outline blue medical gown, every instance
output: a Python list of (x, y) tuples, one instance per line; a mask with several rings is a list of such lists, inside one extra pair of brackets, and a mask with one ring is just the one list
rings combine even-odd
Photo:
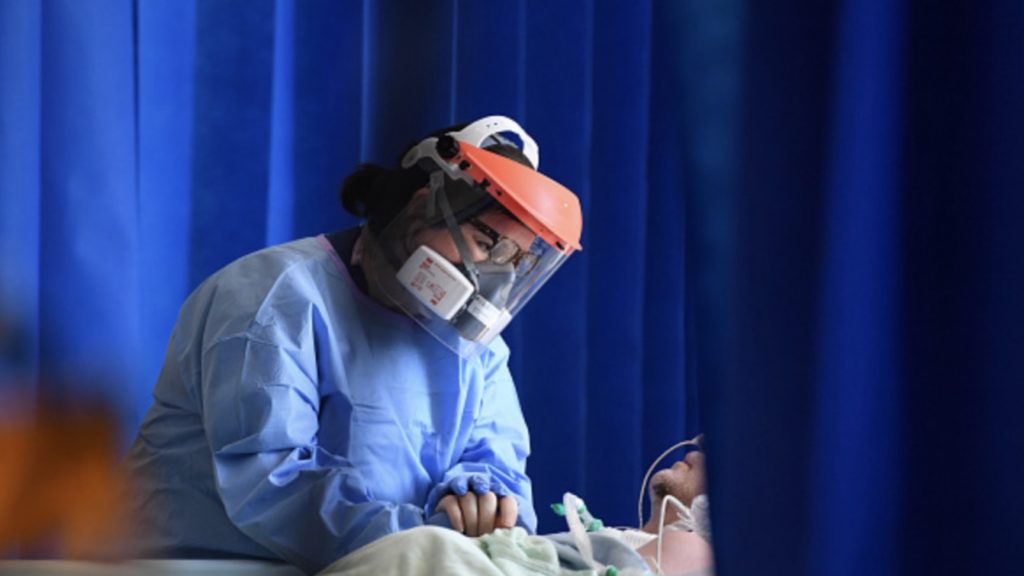
[(182, 307), (154, 393), (154, 400), (126, 462), (139, 480), (140, 535), (149, 554), (188, 557), (279, 557), (311, 572), (388, 533), (424, 524), (451, 483), (479, 474), (499, 493), (513, 494), (519, 502), (519, 524), (534, 532), (536, 521), (525, 464), (529, 451), (528, 434), (507, 364), (508, 349), (499, 338), (478, 358), (463, 361), (407, 317), (378, 305), (359, 290), (328, 241), (323, 236), (299, 240), (250, 254), (225, 267), (199, 286)]

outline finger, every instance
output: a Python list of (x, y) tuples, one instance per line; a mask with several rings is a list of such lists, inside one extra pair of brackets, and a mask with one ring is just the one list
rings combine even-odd
[(458, 476), (449, 483), (449, 490), (457, 496), (462, 496), (466, 494), (468, 489), (468, 479), (464, 476)]
[(447, 515), (452, 526), (452, 529), (460, 533), (465, 533), (465, 526), (459, 502), (456, 496), (452, 494), (448, 494), (441, 499), (436, 507), (435, 511), (439, 511), (443, 510)]
[(475, 493), (479, 495), (485, 494), (491, 491), (491, 483), (489, 477), (481, 475), (473, 475), (469, 480), (469, 488)]
[(518, 504), (514, 496), (506, 496), (501, 498), (498, 503), (498, 513), (496, 522), (496, 526), (502, 528), (511, 528), (515, 526), (518, 515)]
[(496, 516), (498, 505), (498, 498), (492, 491), (478, 496), (477, 502), (478, 508), (478, 528), (480, 535), (492, 533), (495, 528)]
[(462, 512), (462, 517), (465, 527), (465, 534), (471, 537), (475, 537), (479, 535), (478, 522), (477, 495), (470, 492), (458, 498), (460, 507)]

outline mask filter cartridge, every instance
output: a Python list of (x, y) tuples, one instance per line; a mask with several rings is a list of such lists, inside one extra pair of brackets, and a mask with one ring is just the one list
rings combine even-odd
[(418, 247), (397, 273), (397, 280), (424, 305), (446, 321), (452, 319), (474, 293), (474, 287), (453, 264), (426, 245)]
[(501, 265), (488, 261), (475, 263), (479, 288), (477, 295), (472, 298), (465, 312), (457, 317), (454, 324), (462, 337), (474, 341), (486, 341), (488, 333), (501, 331), (510, 319), (505, 307), (510, 290), (516, 279), (513, 264)]

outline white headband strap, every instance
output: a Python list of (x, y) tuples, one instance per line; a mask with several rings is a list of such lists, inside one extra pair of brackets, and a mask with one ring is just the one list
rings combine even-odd
[[(513, 120), (507, 117), (495, 115), (482, 118), (473, 122), (456, 132), (450, 133), (456, 140), (481, 148), (485, 140), (503, 132), (510, 132), (518, 136), (522, 142), (522, 152), (530, 162), (534, 169), (539, 169), (539, 149), (534, 139)], [(441, 166), (441, 160), (436, 156), (435, 146), (437, 138), (431, 137), (425, 139), (409, 150), (402, 159), (401, 164), (402, 168), (409, 168), (424, 158), (431, 158)]]

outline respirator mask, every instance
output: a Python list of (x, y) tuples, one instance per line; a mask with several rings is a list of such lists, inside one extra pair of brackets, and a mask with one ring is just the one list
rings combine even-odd
[(379, 232), (371, 235), (372, 250), (378, 255), (370, 280), (391, 302), (461, 357), (468, 358), (480, 354), (573, 252), (580, 249), (581, 213), (578, 198), (563, 186), (527, 166), (480, 147), (491, 142), (520, 142), (523, 154), (535, 167), (538, 161), (536, 143), (512, 120), (501, 116), (484, 118), (458, 131), (422, 141), (407, 152), (402, 161), (403, 169), (422, 169), (430, 176), (426, 187), (416, 192), (406, 208)]

